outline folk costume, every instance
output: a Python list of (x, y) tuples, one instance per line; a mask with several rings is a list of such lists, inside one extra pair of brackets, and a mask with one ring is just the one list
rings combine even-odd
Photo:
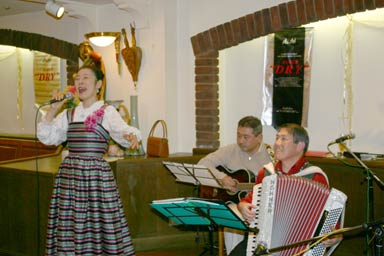
[(106, 151), (111, 137), (122, 146), (129, 147), (129, 142), (123, 138), (123, 134), (134, 133), (140, 141), (141, 137), (140, 131), (133, 127), (127, 125), (113, 106), (104, 105), (104, 101), (98, 101), (88, 108), (84, 108), (81, 102), (76, 108), (64, 110), (50, 123), (45, 122), (44, 117), (38, 128), (38, 137), (41, 142), (48, 145), (58, 145), (68, 140), (69, 153), (60, 165), (55, 181), (49, 212), (46, 248), (46, 255), (135, 255), (134, 249), (117, 186), (111, 169), (107, 161), (103, 157)]

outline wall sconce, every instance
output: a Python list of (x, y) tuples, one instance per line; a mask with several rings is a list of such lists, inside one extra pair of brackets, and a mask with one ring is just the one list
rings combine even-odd
[(65, 11), (64, 7), (58, 4), (53, 0), (48, 0), (45, 6), (45, 9), (48, 14), (55, 18), (59, 19), (63, 16)]
[(93, 32), (85, 34), (86, 39), (87, 39), (93, 44), (100, 47), (105, 47), (113, 43), (117, 39), (120, 37), (120, 33), (118, 32)]

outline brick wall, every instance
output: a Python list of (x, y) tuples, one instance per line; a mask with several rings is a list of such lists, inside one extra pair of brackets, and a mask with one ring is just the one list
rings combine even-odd
[(196, 132), (196, 148), (193, 152), (218, 148), (220, 146), (219, 135), (219, 104), (218, 95), (219, 81), (218, 77), (219, 51), (262, 36), (288, 28), (292, 28), (309, 23), (363, 11), (384, 7), (384, 0), (297, 0), (278, 5), (270, 8), (260, 10), (239, 18), (211, 28), (196, 35), (191, 38), (192, 47), (195, 57), (195, 110), (196, 118), (195, 122)]

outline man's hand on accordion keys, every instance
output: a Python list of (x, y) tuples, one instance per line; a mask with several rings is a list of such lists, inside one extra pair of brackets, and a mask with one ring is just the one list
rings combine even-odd
[(237, 206), (239, 211), (246, 222), (250, 224), (253, 222), (256, 216), (255, 210), (257, 206), (247, 202), (239, 202)]

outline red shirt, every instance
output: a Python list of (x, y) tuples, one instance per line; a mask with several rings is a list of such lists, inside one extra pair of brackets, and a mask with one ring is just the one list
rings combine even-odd
[[(280, 161), (276, 163), (275, 168), (276, 173), (280, 173), (284, 175), (292, 175), (297, 173), (304, 169), (307, 164), (308, 164), (304, 156), (298, 160), (291, 168), (287, 173), (283, 172), (282, 169), (282, 164)], [(329, 185), (325, 176), (320, 173), (316, 173), (312, 176), (312, 180), (316, 181), (325, 185), (329, 188)], [(266, 173), (265, 167), (258, 172), (258, 173), (255, 184), (260, 184), (265, 176), (265, 171)], [(252, 203), (253, 190), (251, 192), (247, 194), (248, 195), (241, 199), (241, 202), (245, 202)]]

